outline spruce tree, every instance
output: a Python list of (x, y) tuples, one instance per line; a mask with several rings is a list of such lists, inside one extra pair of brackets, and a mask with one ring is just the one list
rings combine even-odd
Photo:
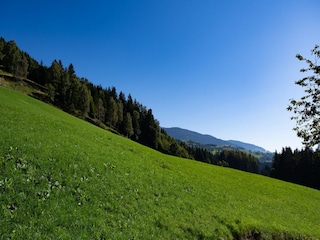
[(132, 122), (132, 118), (130, 113), (128, 112), (127, 112), (124, 118), (124, 132), (127, 137), (130, 138), (134, 133)]
[(3, 64), (3, 59), (5, 55), (4, 50), (6, 43), (4, 39), (5, 38), (0, 37), (0, 66), (4, 65)]
[(18, 60), (21, 58), (21, 55), (19, 50), (15, 42), (16, 41), (11, 40), (5, 44), (3, 51), (4, 56), (3, 57), (3, 64), (7, 71), (8, 71), (13, 74), (15, 73), (15, 68), (17, 65)]
[(132, 119), (133, 129), (134, 133), (132, 137), (133, 137), (133, 140), (138, 141), (139, 138), (141, 133), (140, 124), (140, 113), (136, 110), (134, 110), (133, 113)]
[(106, 120), (109, 126), (112, 127), (116, 127), (116, 125), (118, 122), (118, 107), (117, 103), (113, 97), (109, 97), (107, 104), (106, 113)]
[(26, 78), (28, 74), (28, 63), (27, 59), (25, 55), (20, 53), (19, 55), (18, 53), (18, 58), (17, 58), (15, 63), (14, 64), (13, 73), (13, 77), (17, 80), (26, 79)]

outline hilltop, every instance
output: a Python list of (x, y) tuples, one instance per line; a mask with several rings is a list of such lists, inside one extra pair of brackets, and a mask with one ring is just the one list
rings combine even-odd
[(319, 238), (320, 192), (312, 189), (253, 174), (166, 155), (100, 128), (67, 114), (56, 108), (17, 92), (0, 86), (0, 162), (1, 166), (0, 191), (1, 216), (0, 223), (1, 238), (24, 239), (80, 239), (206, 239), (290, 239)]

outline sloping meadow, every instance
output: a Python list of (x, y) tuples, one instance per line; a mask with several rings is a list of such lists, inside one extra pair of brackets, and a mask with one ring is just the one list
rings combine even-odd
[(46, 104), (14, 91), (0, 86), (0, 239), (12, 238), (17, 239), (218, 239), (246, 239), (318, 239), (320, 235), (320, 192), (312, 189), (280, 181), (257, 175), (165, 155), (87, 123)]

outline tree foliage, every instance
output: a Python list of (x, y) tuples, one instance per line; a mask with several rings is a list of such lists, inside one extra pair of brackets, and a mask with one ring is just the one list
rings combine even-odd
[(6, 43), (1, 41), (2, 42), (0, 48), (2, 48), (2, 52), (0, 55), (0, 59), (2, 63), (6, 70), (13, 74), (14, 79), (18, 80), (26, 78), (28, 74), (28, 68), (29, 64), (28, 63), (26, 54), (19, 49), (15, 42), (15, 41), (12, 40)]
[(250, 154), (242, 151), (224, 150), (216, 154), (216, 161), (218, 161), (218, 165), (225, 166), (226, 166), (237, 169), (250, 172), (257, 173), (259, 172), (259, 166), (257, 158)]
[(3, 51), (6, 43), (4, 38), (1, 37), (0, 40), (0, 63), (1, 63), (5, 55)]
[(124, 128), (124, 132), (126, 136), (130, 138), (134, 133), (134, 130), (132, 124), (132, 118), (130, 113), (128, 112), (127, 112), (125, 117), (124, 118), (124, 124), (123, 122)]
[(298, 59), (298, 60), (306, 62), (308, 66), (307, 68), (303, 68), (299, 71), (307, 73), (311, 72), (311, 75), (304, 77), (294, 83), (304, 88), (305, 95), (299, 100), (291, 99), (290, 104), (287, 110), (292, 112), (295, 114), (290, 118), (296, 121), (296, 125), (294, 129), (297, 133), (298, 137), (302, 138), (304, 145), (308, 148), (320, 143), (320, 77), (320, 68), (319, 64), (320, 54), (319, 46), (316, 45), (310, 54), (315, 57), (314, 61), (305, 58), (299, 54), (295, 55)]
[(279, 179), (307, 186), (318, 189), (320, 189), (320, 151), (314, 151), (311, 149), (298, 150), (292, 151), (291, 147), (283, 148), (281, 153), (275, 153), (273, 160), (270, 176)]

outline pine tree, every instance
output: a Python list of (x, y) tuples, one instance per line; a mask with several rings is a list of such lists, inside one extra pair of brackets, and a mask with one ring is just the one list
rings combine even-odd
[(117, 128), (121, 131), (123, 131), (123, 127), (124, 115), (124, 105), (122, 101), (120, 100), (118, 100), (117, 103)]
[(85, 117), (87, 116), (90, 108), (90, 102), (91, 96), (89, 91), (85, 83), (81, 83), (80, 86), (78, 99), (77, 105), (77, 109), (81, 111), (82, 116)]
[(104, 123), (105, 121), (105, 110), (103, 102), (101, 98), (99, 98), (98, 101), (97, 112), (97, 116), (100, 121)]
[(107, 104), (106, 113), (106, 120), (110, 127), (115, 127), (118, 122), (118, 107), (117, 103), (113, 97), (109, 97)]
[(132, 121), (134, 133), (133, 136), (133, 140), (138, 141), (141, 133), (140, 124), (140, 113), (136, 110), (134, 110), (133, 113)]
[(132, 122), (132, 118), (130, 113), (128, 112), (127, 112), (124, 118), (124, 132), (127, 137), (130, 138), (134, 133)]
[(157, 138), (157, 132), (158, 134), (157, 127), (151, 108), (147, 112), (142, 114), (141, 132), (140, 142), (145, 145), (155, 149), (157, 149), (158, 145)]
[(56, 60), (54, 60), (48, 70), (49, 74), (48, 80), (46, 83), (47, 88), (51, 91), (48, 92), (49, 96), (49, 98), (53, 100), (53, 101), (56, 105), (60, 106), (59, 97), (61, 91), (58, 90), (61, 89), (61, 85), (62, 71), (63, 71)]
[(18, 53), (18, 59), (17, 57), (15, 64), (14, 62), (13, 76), (16, 80), (25, 79), (27, 77), (28, 73), (28, 63), (27, 59), (25, 55), (20, 53), (19, 55)]
[(3, 64), (3, 59), (5, 55), (4, 50), (6, 43), (4, 39), (5, 38), (0, 37), (0, 66), (4, 65)]
[(63, 107), (69, 112), (73, 112), (78, 109), (79, 109), (79, 101), (81, 85), (78, 78), (77, 77), (74, 69), (73, 64), (69, 64), (68, 70), (67, 71), (66, 78), (63, 79), (63, 85), (66, 86), (65, 84), (66, 82), (70, 83), (66, 88), (66, 97), (63, 102), (64, 102)]
[(15, 68), (17, 65), (18, 60), (21, 58), (21, 55), (16, 43), (12, 40), (5, 44), (3, 51), (4, 56), (3, 57), (3, 64), (7, 71), (8, 71), (13, 74), (14, 74), (15, 70)]

